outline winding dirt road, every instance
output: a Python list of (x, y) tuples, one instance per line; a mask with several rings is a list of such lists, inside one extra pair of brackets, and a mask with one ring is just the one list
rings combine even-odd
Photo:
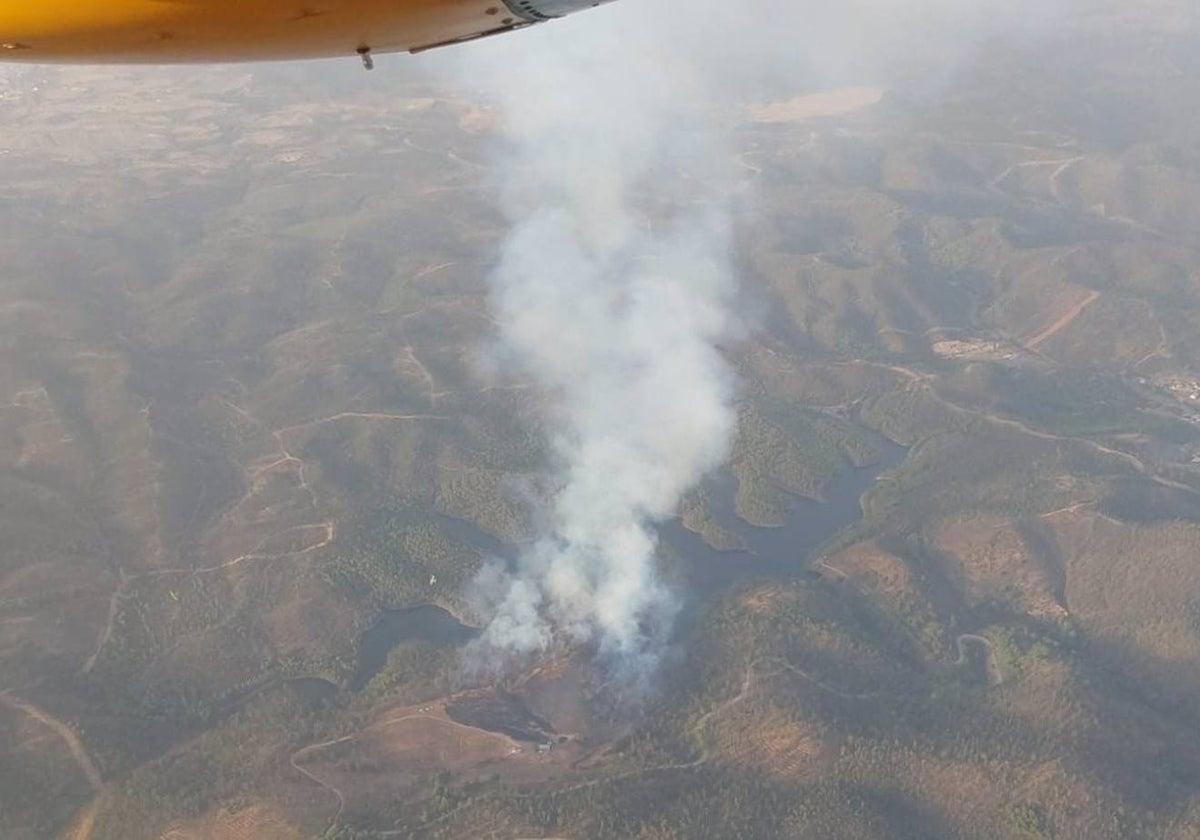
[(345, 810), (345, 797), (341, 790), (323, 780), (299, 764), (299, 760), (310, 753), (319, 751), (328, 747), (354, 740), (355, 736), (349, 735), (304, 747), (293, 753), (289, 760), (290, 766), (295, 770), (335, 796), (339, 806), (332, 821), (335, 826)]
[(900, 366), (867, 362), (870, 366), (883, 369), (906, 372), (913, 380), (911, 387), (922, 387), (932, 397), (948, 409), (956, 413), (988, 421), (995, 424), (1014, 428), (1027, 435), (1045, 440), (1079, 444), (1101, 453), (1124, 461), (1143, 477), (1160, 485), (1198, 495), (1200, 491), (1186, 484), (1156, 474), (1148, 465), (1133, 454), (1107, 446), (1089, 438), (1060, 435), (1038, 430), (1017, 419), (1006, 417), (981, 409), (964, 407), (939, 394), (932, 383), (933, 375), (922, 374)]
[(0, 703), (25, 714), (53, 730), (66, 744), (74, 760), (87, 780), (94, 792), (99, 792), (103, 785), (103, 779), (98, 769), (93, 762), (81, 740), (70, 726), (34, 705), (21, 702), (5, 694), (0, 694)]

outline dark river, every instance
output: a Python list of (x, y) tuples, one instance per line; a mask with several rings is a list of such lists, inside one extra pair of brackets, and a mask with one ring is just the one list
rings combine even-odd
[(862, 518), (861, 498), (881, 474), (900, 465), (908, 450), (885, 440), (881, 456), (877, 463), (861, 468), (847, 467), (824, 486), (821, 500), (794, 497), (786, 524), (781, 527), (757, 527), (735, 516), (736, 481), (729, 470), (724, 470), (715, 486), (714, 518), (721, 527), (738, 538), (746, 548), (727, 551), (713, 549), (678, 520), (672, 520), (660, 526), (659, 533), (664, 543), (684, 558), (686, 587), (694, 594), (702, 597), (714, 594), (737, 582), (756, 579), (793, 580), (807, 573), (810, 553), (828, 539)]
[[(675, 519), (658, 526), (661, 541), (684, 559), (684, 581), (690, 600), (698, 602), (738, 582), (759, 579), (795, 579), (807, 573), (811, 550), (863, 517), (860, 500), (879, 475), (901, 464), (908, 450), (885, 440), (880, 460), (868, 467), (844, 469), (823, 488), (823, 500), (796, 497), (786, 525), (767, 529), (748, 524), (733, 513), (736, 484), (730, 471), (724, 471), (715, 486), (715, 518), (720, 526), (741, 540), (745, 548), (729, 551), (717, 551)], [(447, 611), (432, 604), (383, 611), (375, 624), (360, 635), (356, 668), (349, 688), (359, 692), (383, 667), (391, 650), (402, 642), (419, 641), (448, 646), (461, 646), (478, 635), (478, 630), (461, 623)], [(463, 520), (441, 517), (445, 533), (487, 556), (496, 556), (513, 563), (517, 550)]]
[(461, 623), (446, 610), (431, 604), (383, 611), (374, 625), (362, 633), (359, 639), (356, 667), (350, 686), (352, 691), (360, 691), (383, 667), (391, 650), (402, 642), (420, 641), (447, 646), (461, 646), (478, 635), (478, 631)]

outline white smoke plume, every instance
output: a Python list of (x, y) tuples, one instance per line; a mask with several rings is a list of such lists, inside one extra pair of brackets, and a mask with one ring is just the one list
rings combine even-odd
[[(545, 650), (557, 639), (596, 641), (602, 651), (626, 659), (653, 656), (674, 612), (675, 599), (656, 577), (654, 523), (672, 516), (683, 493), (725, 457), (733, 423), (731, 377), (715, 346), (734, 330), (728, 188), (714, 162), (726, 159), (708, 148), (713, 133), (701, 124), (681, 131), (687, 121), (673, 97), (681, 80), (667, 78), (658, 56), (637, 50), (617, 57), (611, 31), (575, 31), (577, 37), (506, 63), (499, 101), (506, 117), (507, 158), (501, 167), (503, 206), (512, 226), (493, 277), (493, 302), (504, 365), (534, 378), (551, 397), (552, 444), (560, 474), (543, 533), (523, 552), (513, 575), (491, 567), (480, 580), (491, 618), (482, 644), (523, 653)], [(665, 185), (697, 182), (698, 203), (688, 204)]]
[(489, 621), (481, 645), (528, 654), (547, 649), (558, 640), (597, 642), (601, 650), (637, 664), (655, 658), (675, 610), (675, 599), (655, 574), (655, 523), (673, 515), (682, 495), (726, 456), (734, 424), (731, 376), (716, 347), (736, 332), (730, 234), (736, 203), (730, 172), (729, 128), (734, 119), (717, 102), (743, 101), (835, 83), (874, 81), (937, 45), (936, 61), (911, 61), (911, 68), (939, 73), (972, 43), (1009, 26), (1023, 26), (1045, 3), (990, 4), (944, 0), (862, 0), (846, 3), (767, 0), (619, 0), (613, 5), (460, 51), (466, 79), (488, 81), (486, 95), (502, 111), (504, 150), (497, 164), (499, 190), (511, 227), (492, 281), (503, 364), (537, 380), (553, 399), (552, 432), (560, 477), (543, 532), (521, 556), (513, 572), (491, 565), (478, 580)]

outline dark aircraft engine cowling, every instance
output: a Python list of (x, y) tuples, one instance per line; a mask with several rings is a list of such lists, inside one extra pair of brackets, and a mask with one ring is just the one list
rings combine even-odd
[(601, 5), (611, 0), (503, 0), (512, 12), (528, 21), (542, 21), (562, 17), (575, 12)]

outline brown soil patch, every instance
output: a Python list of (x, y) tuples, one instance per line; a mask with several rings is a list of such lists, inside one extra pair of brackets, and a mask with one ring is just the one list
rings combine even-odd
[(879, 547), (874, 541), (866, 541), (851, 546), (823, 560), (817, 570), (859, 581), (881, 591), (910, 595), (914, 592), (911, 574), (904, 561)]
[(554, 731), (572, 738), (581, 733), (588, 733), (593, 740), (614, 737), (622, 722), (613, 722), (598, 714), (591, 701), (595, 692), (593, 663), (581, 656), (557, 658), (536, 668), (526, 677), (516, 682), (512, 689), (521, 695), (530, 711), (551, 725)]
[(936, 526), (934, 537), (935, 545), (952, 562), (951, 572), (970, 599), (977, 603), (988, 598), (1011, 600), (1031, 615), (1062, 615), (1066, 612), (1055, 599), (1051, 583), (1011, 520), (994, 516), (955, 517)]
[(770, 612), (777, 608), (783, 601), (783, 595), (778, 588), (769, 585), (753, 589), (742, 594), (739, 599), (739, 605), (748, 612), (760, 614)]
[(463, 781), (497, 776), (509, 784), (539, 783), (564, 777), (582, 753), (573, 739), (555, 741), (550, 749), (514, 739), (502, 733), (489, 731), (450, 718), (445, 707), (455, 696), (424, 704), (389, 708), (376, 716), (371, 723), (351, 736), (302, 750), (293, 757), (308, 776), (330, 790), (338, 791), (355, 807), (374, 807), (413, 795), (422, 776), (445, 769)]
[(782, 778), (796, 778), (808, 775), (816, 769), (815, 763), (822, 751), (823, 743), (819, 730), (814, 726), (794, 718), (780, 710), (769, 710), (764, 713), (742, 716), (734, 715), (714, 733), (714, 751), (733, 764), (761, 769), (774, 776)]
[(1052, 518), (1067, 571), (1066, 598), (1072, 614), (1086, 630), (1111, 643), (1128, 657), (1132, 668), (1193, 691), (1200, 683), (1194, 666), (1200, 661), (1200, 638), (1195, 631), (1195, 605), (1200, 602), (1200, 586), (1193, 571), (1200, 548), (1200, 528), (1186, 521), (1136, 525), (1114, 520), (1096, 512), (1080, 511), (1077, 515)]
[(885, 91), (878, 87), (855, 87), (809, 94), (788, 100), (750, 106), (748, 111), (752, 121), (767, 124), (798, 122), (817, 118), (843, 115), (880, 103)]
[(928, 758), (912, 762), (905, 770), (908, 789), (926, 792), (949, 814), (966, 814), (968, 822), (974, 813), (981, 810), (986, 813), (995, 813), (1004, 802), (1005, 788), (993, 775), (976, 766), (964, 762), (939, 760)]
[(288, 823), (274, 807), (267, 804), (253, 804), (233, 811), (223, 808), (193, 821), (172, 827), (161, 836), (160, 840), (300, 840), (307, 835), (298, 828)]
[(972, 339), (947, 339), (934, 342), (932, 348), (934, 353), (944, 358), (957, 359), (972, 361), (1006, 361), (1014, 359), (1017, 354), (1015, 349), (1004, 342), (994, 340)]
[(485, 731), (453, 721), (440, 709), (435, 712), (423, 713), (406, 710), (401, 714), (388, 717), (372, 726), (370, 740), (362, 745), (362, 751), (388, 763), (402, 765), (409, 770), (418, 772), (443, 768), (464, 769), (502, 760), (512, 755), (517, 755), (528, 748), (503, 735)]

